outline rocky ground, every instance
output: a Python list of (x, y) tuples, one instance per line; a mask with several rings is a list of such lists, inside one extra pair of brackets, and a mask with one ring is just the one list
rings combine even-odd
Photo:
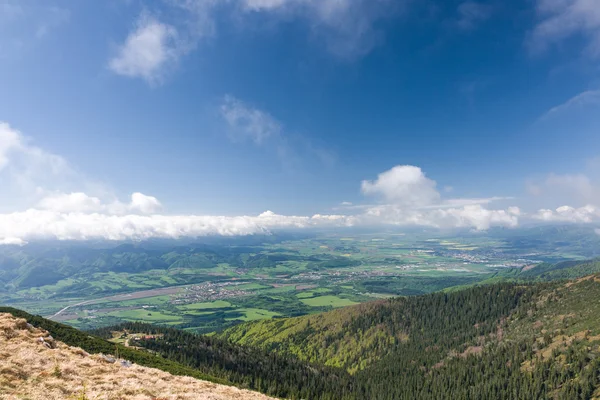
[(258, 393), (190, 378), (175, 376), (159, 370), (140, 366), (106, 355), (90, 355), (81, 349), (68, 346), (53, 339), (47, 332), (31, 326), (23, 319), (16, 318), (9, 314), (0, 314), (0, 399), (5, 400), (21, 399), (42, 400), (66, 399), (87, 400), (95, 399), (110, 400), (132, 399), (139, 400), (223, 400), (227, 399), (246, 400), (266, 400), (271, 398)]

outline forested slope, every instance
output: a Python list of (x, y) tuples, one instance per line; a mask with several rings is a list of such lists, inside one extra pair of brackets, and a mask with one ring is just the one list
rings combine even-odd
[(600, 277), (590, 276), (575, 281), (528, 284), (505, 283), (471, 288), (453, 293), (439, 293), (417, 297), (385, 301), (347, 308), (320, 315), (283, 320), (262, 321), (230, 328), (219, 336), (232, 341), (289, 354), (314, 362), (340, 366), (354, 374), (357, 398), (384, 399), (415, 399), (466, 398), (513, 399), (549, 398), (567, 399), (590, 398), (599, 395), (600, 349)]

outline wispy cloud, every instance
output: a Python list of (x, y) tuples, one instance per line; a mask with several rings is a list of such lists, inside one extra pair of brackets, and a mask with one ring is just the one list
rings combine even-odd
[(323, 42), (331, 53), (339, 57), (352, 59), (366, 55), (383, 40), (383, 33), (377, 27), (377, 22), (389, 17), (405, 7), (408, 1), (402, 0), (397, 1), (383, 0), (240, 0), (242, 10), (248, 13), (265, 13), (277, 18), (298, 18), (306, 20), (311, 28), (313, 34)]
[(229, 24), (236, 23), (243, 29), (248, 21), (254, 17), (267, 18), (276, 22), (294, 19), (305, 21), (309, 31), (319, 44), (323, 43), (331, 54), (344, 59), (352, 60), (367, 54), (383, 40), (383, 32), (377, 28), (378, 21), (388, 18), (404, 7), (408, 0), (395, 1), (391, 0), (164, 0), (165, 12), (160, 14), (160, 18), (143, 11), (130, 33), (109, 63), (109, 69), (120, 75), (136, 78), (142, 78), (152, 84), (161, 83), (166, 74), (177, 62), (183, 56), (193, 51), (204, 38), (215, 35), (218, 30), (216, 11), (221, 10), (221, 15), (236, 16), (227, 20)]
[(62, 8), (51, 6), (44, 10), (44, 17), (39, 22), (34, 35), (38, 38), (41, 38), (45, 36), (54, 29), (59, 26), (69, 21), (71, 14), (69, 10)]
[(2, 29), (2, 35), (0, 35), (0, 59), (6, 57), (13, 52), (29, 48), (33, 45), (38, 43), (45, 37), (70, 20), (71, 14), (67, 8), (58, 7), (44, 2), (28, 2), (17, 0), (0, 0), (0, 29)]
[(471, 1), (465, 1), (458, 6), (457, 11), (458, 16), (457, 25), (460, 29), (469, 30), (476, 28), (481, 23), (487, 20), (491, 17), (493, 9), (492, 5)]
[(0, 209), (16, 204), (23, 206), (31, 206), (46, 197), (61, 193), (67, 193), (83, 191), (108, 198), (113, 199), (114, 197), (106, 185), (89, 178), (75, 168), (64, 158), (37, 146), (27, 137), (7, 123), (0, 121)]
[(238, 144), (250, 140), (254, 145), (271, 148), (285, 165), (290, 166), (301, 163), (303, 158), (309, 158), (316, 159), (324, 165), (331, 166), (335, 161), (335, 156), (331, 151), (316, 145), (307, 136), (291, 133), (284, 128), (283, 124), (268, 112), (260, 109), (231, 95), (225, 95), (219, 108), (220, 114), (227, 126), (226, 132), (231, 141)]
[(600, 90), (590, 90), (581, 93), (571, 98), (562, 104), (559, 105), (552, 108), (539, 118), (539, 121), (544, 121), (554, 116), (561, 114), (570, 110), (580, 109), (587, 106), (593, 106), (597, 107), (600, 106)]
[(110, 60), (109, 67), (112, 71), (120, 75), (131, 77), (140, 77), (153, 84), (160, 82), (168, 68), (172, 67), (182, 53), (178, 46), (178, 34), (176, 29), (172, 26), (160, 22), (148, 14), (142, 14), (133, 30), (119, 49), (114, 58)]
[(71, 179), (77, 174), (65, 159), (58, 155), (51, 153), (31, 144), (29, 140), (20, 132), (12, 127), (7, 123), (0, 121), (0, 184), (0, 193), (9, 191), (12, 186), (16, 186), (24, 192), (40, 191), (47, 182), (59, 186)]
[(580, 35), (586, 39), (585, 52), (589, 55), (595, 57), (600, 56), (600, 9), (597, 2), (593, 0), (537, 0), (536, 4), (540, 20), (533, 30), (528, 43), (533, 52), (544, 52), (551, 46), (573, 36)]
[(530, 181), (526, 183), (527, 192), (535, 198), (549, 199), (560, 204), (573, 204), (580, 206), (591, 204), (600, 206), (600, 182), (594, 181), (586, 175), (581, 173), (577, 174), (557, 174), (551, 173), (542, 180), (534, 181)]
[(242, 141), (246, 139), (252, 140), (255, 144), (259, 145), (270, 139), (279, 139), (282, 131), (281, 123), (268, 113), (252, 106), (230, 95), (226, 95), (220, 107), (220, 113), (230, 128), (229, 133), (230, 138), (235, 141)]

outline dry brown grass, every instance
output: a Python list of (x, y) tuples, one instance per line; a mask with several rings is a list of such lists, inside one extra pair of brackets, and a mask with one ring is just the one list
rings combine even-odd
[(28, 326), (25, 320), (16, 318), (9, 314), (0, 313), (0, 400), (26, 399), (35, 400), (56, 400), (60, 399), (87, 400), (120, 400), (124, 399), (147, 400), (223, 400), (228, 399), (251, 400), (264, 400), (272, 398), (258, 393), (199, 380), (188, 377), (178, 377), (159, 370), (136, 365), (126, 368), (117, 363), (108, 363), (99, 355), (90, 355), (81, 349), (68, 346), (60, 342), (56, 342), (56, 348), (50, 349), (40, 342), (38, 338), (49, 338), (48, 332)]

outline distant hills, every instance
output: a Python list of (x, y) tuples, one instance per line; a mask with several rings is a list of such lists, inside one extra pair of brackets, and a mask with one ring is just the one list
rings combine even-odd
[[(326, 268), (336, 266), (355, 265), (356, 262), (345, 257), (325, 255), (302, 255), (290, 253), (282, 254), (262, 254), (260, 247), (199, 244), (181, 245), (169, 247), (156, 247), (150, 243), (122, 244), (116, 247), (104, 248), (87, 247), (80, 245), (55, 244), (19, 246), (0, 246), (0, 292), (13, 292), (24, 289), (37, 288), (62, 282), (52, 294), (56, 296), (91, 295), (101, 293), (113, 293), (130, 290), (134, 288), (150, 288), (210, 281), (216, 278), (210, 274), (210, 270), (222, 264), (229, 264), (244, 268), (272, 268), (282, 261), (305, 261), (314, 263), (316, 267)], [(100, 284), (99, 279), (111, 274), (124, 273), (138, 275), (142, 279), (137, 279), (133, 285), (124, 284), (113, 287)], [(153, 271), (161, 273), (159, 277), (153, 279), (147, 274)], [(185, 271), (196, 271), (192, 274)]]

